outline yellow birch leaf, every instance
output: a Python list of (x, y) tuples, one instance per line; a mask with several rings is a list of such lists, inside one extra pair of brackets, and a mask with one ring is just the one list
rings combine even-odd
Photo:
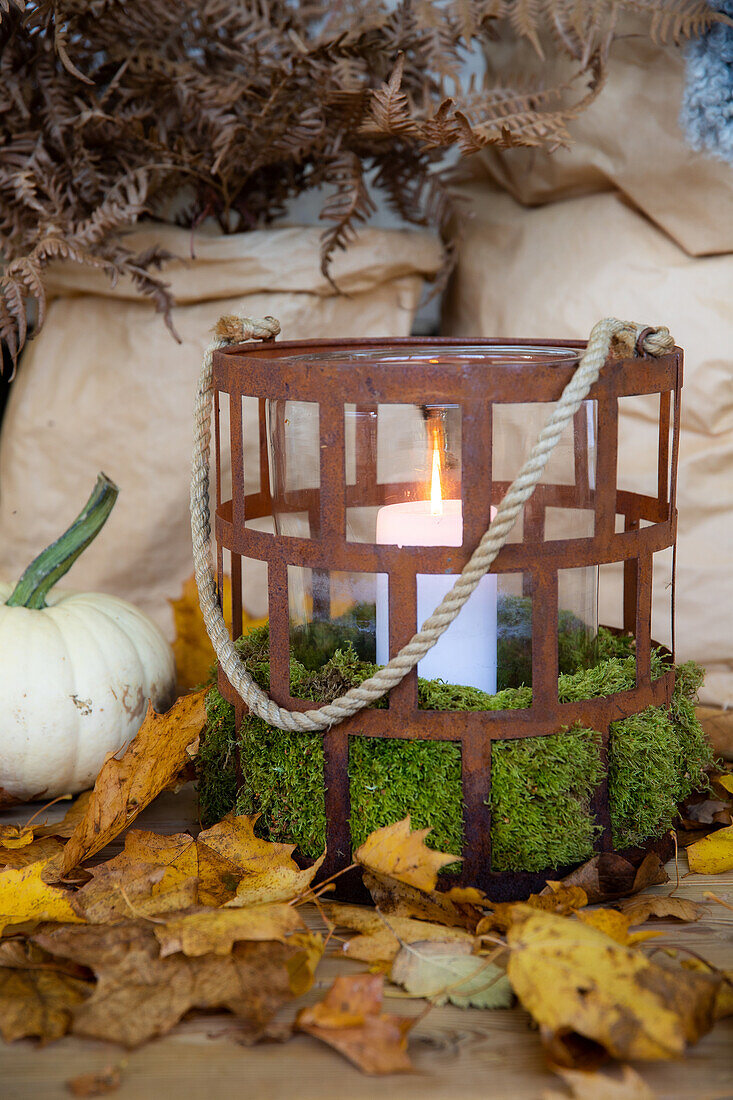
[(624, 1060), (656, 1060), (677, 1058), (712, 1027), (720, 978), (660, 966), (638, 951), (622, 945), (582, 921), (528, 908), (517, 915), (506, 936), (510, 952), (507, 974), (517, 996), (539, 1025), (545, 1044), (556, 1052), (575, 1033), (599, 1044), (612, 1056)]
[(733, 869), (733, 825), (711, 833), (700, 840), (688, 846), (687, 853), (690, 870), (696, 873), (713, 875), (722, 873)]
[(297, 910), (286, 904), (277, 903), (240, 909), (230, 910), (206, 908), (198, 912), (178, 914), (155, 926), (154, 933), (161, 946), (160, 955), (164, 957), (179, 952), (191, 958), (208, 954), (227, 955), (234, 943), (240, 941), (284, 941), (289, 934), (302, 929), (303, 925)]
[(8, 868), (0, 873), (0, 936), (7, 925), (36, 921), (44, 921), (78, 923), (82, 922), (71, 906), (70, 892), (44, 882), (41, 876), (49, 860), (39, 861), (20, 869)]
[(425, 829), (412, 831), (409, 814), (405, 819), (374, 831), (354, 853), (354, 860), (369, 870), (392, 878), (426, 892), (436, 890), (438, 872), (442, 867), (458, 861), (461, 857), (432, 850), (425, 845), (424, 840), (431, 830)]

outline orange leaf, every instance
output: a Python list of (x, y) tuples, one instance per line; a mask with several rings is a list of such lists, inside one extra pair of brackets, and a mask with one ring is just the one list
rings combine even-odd
[(61, 866), (62, 873), (68, 872), (84, 859), (96, 853), (127, 827), (148, 804), (158, 795), (188, 762), (188, 749), (197, 739), (205, 723), (204, 690), (195, 694), (181, 697), (165, 715), (158, 715), (150, 706), (144, 722), (120, 759), (110, 756), (103, 765), (91, 794), (85, 814), (74, 830), (64, 850)]
[(432, 892), (437, 884), (438, 871), (443, 867), (460, 859), (461, 857), (432, 850), (425, 845), (424, 840), (431, 830), (427, 829), (411, 831), (409, 814), (405, 819), (374, 831), (355, 852), (353, 859), (369, 870), (392, 878), (426, 892)]
[(296, 1021), (296, 1027), (333, 1047), (365, 1073), (377, 1075), (411, 1071), (412, 1067), (407, 1051), (407, 1035), (416, 1020), (381, 1013), (384, 978), (380, 975), (359, 974), (338, 977), (322, 1002), (301, 1010)]

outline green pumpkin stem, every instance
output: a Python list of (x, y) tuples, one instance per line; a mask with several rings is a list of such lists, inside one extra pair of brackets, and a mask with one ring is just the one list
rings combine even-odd
[(63, 534), (36, 557), (26, 569), (7, 602), (7, 606), (23, 606), (30, 609), (43, 609), (46, 605), (46, 597), (49, 591), (68, 571), (79, 556), (95, 538), (104, 525), (115, 503), (119, 489), (104, 473), (100, 473), (91, 496), (77, 518)]

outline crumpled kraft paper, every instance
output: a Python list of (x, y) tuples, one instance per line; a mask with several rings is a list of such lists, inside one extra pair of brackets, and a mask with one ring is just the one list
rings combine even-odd
[[(13, 581), (38, 552), (60, 534), (85, 502), (99, 470), (104, 470), (120, 487), (120, 497), (104, 530), (62, 581), (66, 587), (115, 593), (141, 607), (172, 636), (172, 617), (168, 600), (180, 595), (182, 583), (193, 572), (188, 498), (193, 435), (193, 405), (202, 356), (217, 318), (226, 312), (277, 316), (285, 338), (409, 335), (424, 279), (433, 275), (442, 263), (439, 241), (425, 232), (367, 229), (334, 263), (333, 276), (343, 293), (337, 294), (320, 273), (320, 229), (288, 227), (223, 237), (196, 232), (193, 240), (196, 259), (188, 261), (192, 234), (170, 226), (148, 226), (134, 233), (136, 247), (144, 248), (156, 241), (183, 258), (164, 268), (179, 302), (172, 319), (183, 343), (177, 345), (152, 306), (124, 281), (113, 288), (101, 273), (74, 265), (55, 265), (48, 275), (52, 300), (45, 326), (24, 352), (0, 432), (0, 574)], [(267, 606), (263, 566), (249, 573), (243, 598), (251, 614), (262, 614)], [(231, 476), (226, 460), (222, 476)]]

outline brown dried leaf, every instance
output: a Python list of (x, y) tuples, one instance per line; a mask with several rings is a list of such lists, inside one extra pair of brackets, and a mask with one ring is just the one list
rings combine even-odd
[(304, 925), (296, 909), (286, 904), (276, 903), (237, 909), (203, 909), (193, 912), (176, 914), (168, 918), (164, 924), (155, 924), (154, 933), (161, 947), (160, 954), (162, 958), (180, 951), (191, 958), (209, 953), (224, 955), (229, 953), (234, 943), (242, 941), (285, 941), (288, 935), (302, 930)]
[(0, 826), (0, 859), (2, 859), (2, 853), (1, 849), (17, 849), (25, 847), (31, 844), (34, 838), (34, 830), (32, 825), (5, 824)]
[(301, 1010), (296, 1020), (296, 1027), (331, 1046), (367, 1074), (378, 1075), (411, 1071), (412, 1067), (407, 1051), (407, 1035), (416, 1020), (382, 1013), (383, 976), (379, 975), (359, 974), (337, 978), (323, 1001)]
[(191, 959), (179, 953), (162, 959), (153, 929), (148, 922), (132, 921), (114, 925), (91, 925), (42, 929), (33, 936), (33, 941), (55, 955), (70, 958), (93, 970), (99, 981), (93, 994), (75, 1012), (72, 1030), (75, 1034), (117, 1042), (132, 1048), (157, 1035), (166, 1034), (190, 1008), (225, 1008), (238, 1016), (253, 1037), (261, 1034), (279, 1007), (304, 991), (311, 979), (319, 954), (316, 943), (320, 938), (307, 935), (293, 936), (286, 942), (237, 943), (228, 956), (210, 955)]
[(327, 916), (337, 926), (361, 933), (345, 944), (342, 950), (347, 957), (375, 965), (383, 966), (390, 965), (403, 943), (409, 944), (425, 940), (449, 943), (464, 943), (473, 944), (473, 938), (466, 930), (393, 915), (385, 919), (373, 910), (362, 907), (337, 903), (329, 903), (323, 906)]
[(198, 899), (198, 883), (196, 850), (194, 840), (185, 834), (156, 838), (168, 844), (158, 844), (150, 851), (146, 851), (144, 838), (156, 836), (136, 830), (132, 843), (122, 853), (103, 864), (91, 869), (92, 880), (84, 886), (74, 895), (72, 904), (77, 913), (91, 923), (106, 923), (122, 919), (148, 916), (183, 909), (195, 904)]
[(681, 959), (681, 966), (685, 969), (697, 973), (718, 976), (721, 980), (715, 1004), (714, 1014), (716, 1021), (733, 1015), (733, 970), (723, 971), (716, 968), (699, 958), (690, 957)]
[(204, 690), (195, 694), (181, 697), (165, 715), (158, 715), (150, 706), (142, 726), (119, 760), (112, 756), (106, 760), (98, 776), (84, 816), (74, 830), (65, 848), (61, 865), (62, 872), (67, 872), (83, 860), (99, 851), (130, 824), (185, 765), (188, 759), (187, 749), (198, 737), (205, 724)]
[(67, 1032), (71, 1022), (73, 1009), (91, 993), (93, 984), (80, 969), (55, 960), (39, 947), (19, 940), (0, 943), (0, 1033), (7, 1042), (31, 1036), (47, 1041), (55, 1040)]
[(442, 867), (460, 860), (457, 856), (432, 850), (425, 845), (424, 840), (431, 830), (427, 829), (411, 831), (409, 814), (405, 819), (374, 831), (354, 853), (355, 861), (371, 872), (384, 875), (428, 893), (436, 889), (438, 872)]
[[(659, 855), (655, 852), (648, 854), (638, 868), (624, 857), (616, 853), (599, 853), (569, 874), (561, 881), (564, 886), (579, 886), (585, 891), (590, 905), (630, 896), (643, 890), (648, 886), (666, 883), (669, 879)], [(540, 893), (544, 895), (552, 889), (548, 886)]]
[(69, 838), (86, 813), (92, 793), (90, 789), (79, 794), (60, 821), (55, 823), (34, 827), (35, 837), (52, 837)]
[(631, 925), (639, 925), (652, 918), (665, 919), (671, 918), (686, 922), (698, 921), (705, 913), (704, 907), (690, 900), (664, 895), (640, 895), (633, 898), (621, 901), (619, 907), (624, 915), (628, 917)]
[(106, 1067), (100, 1072), (83, 1074), (66, 1081), (66, 1087), (73, 1096), (86, 1098), (109, 1094), (118, 1090), (122, 1082), (121, 1071), (123, 1067), (110, 1065)]
[(653, 1060), (677, 1058), (712, 1027), (720, 978), (660, 966), (637, 950), (621, 945), (582, 921), (536, 910), (527, 906), (521, 914), (516, 913), (506, 938), (511, 952), (507, 972), (516, 994), (535, 1020), (555, 1062), (573, 1067), (576, 1062), (573, 1038), (579, 1036), (599, 1046), (614, 1058)]
[(453, 927), (459, 927), (474, 931), (482, 916), (480, 906), (490, 904), (483, 893), (475, 888), (454, 887), (447, 891), (436, 890), (428, 893), (392, 878), (365, 870), (363, 874), (363, 881), (370, 893), (376, 907), (385, 914), (431, 921)]

